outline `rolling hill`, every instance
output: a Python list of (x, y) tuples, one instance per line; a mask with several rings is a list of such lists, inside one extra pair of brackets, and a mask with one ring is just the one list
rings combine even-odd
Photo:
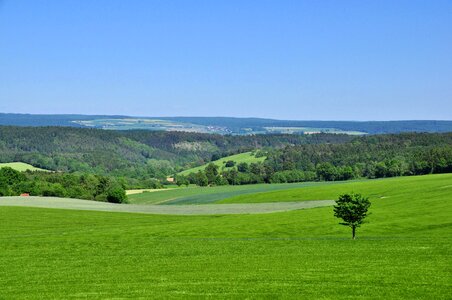
[[(1, 270), (8, 270), (8, 276), (0, 282), (0, 298), (104, 298), (147, 297), (150, 293), (157, 298), (186, 297), (202, 298), (206, 297), (223, 298), (243, 297), (254, 298), (332, 298), (336, 299), (373, 298), (438, 299), (447, 299), (450, 294), (452, 231), (450, 219), (452, 212), (450, 175), (431, 175), (420, 177), (409, 177), (403, 180), (374, 180), (366, 182), (372, 199), (371, 214), (368, 220), (357, 232), (357, 241), (350, 240), (350, 230), (333, 217), (331, 207), (265, 214), (196, 216), (178, 216), (118, 213), (20, 207), (0, 207), (0, 217), (2, 221), (0, 259)], [(334, 195), (341, 184), (305, 188), (305, 198)]]
[(196, 133), (153, 131), (136, 130), (132, 131), (118, 131), (87, 128), (55, 127), (24, 127), (0, 126), (0, 162), (5, 163), (20, 161), (40, 168), (57, 171), (74, 172), (89, 172), (104, 175), (123, 176), (133, 178), (163, 178), (177, 171), (205, 164), (210, 161), (214, 154), (219, 155), (243, 152), (265, 147), (278, 148), (291, 144), (297, 145), (304, 143), (341, 143), (350, 141), (351, 137), (341, 135), (327, 134), (308, 136), (284, 135), (229, 136)]
[(0, 113), (0, 125), (19, 126), (58, 126), (81, 127), (121, 130), (139, 129), (150, 130), (180, 131), (225, 134), (238, 134), (243, 135), (269, 133), (332, 132), (337, 132), (355, 134), (375, 134), (409, 132), (452, 132), (452, 121), (442, 120), (371, 121), (317, 121), (283, 120), (255, 118), (211, 117), (144, 117), (122, 116), (92, 115), (41, 115)]

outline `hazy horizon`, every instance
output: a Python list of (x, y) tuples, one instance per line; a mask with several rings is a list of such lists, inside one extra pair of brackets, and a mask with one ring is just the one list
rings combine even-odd
[(0, 111), (7, 113), (112, 115), (163, 117), (177, 116), (228, 117), (252, 117), (285, 120), (383, 121), (390, 120), (452, 120), (452, 20), (450, 16), (452, 1), (383, 1), (373, 2), (351, 1), (342, 2), (286, 1), (230, 1), (226, 3), (198, 1), (153, 2), (102, 0), (96, 2), (0, 0), (0, 40), (4, 46), (0, 47)]
[(134, 115), (112, 114), (92, 114), (64, 113), (60, 114), (56, 113), (32, 113), (10, 112), (6, 112), (0, 111), (0, 114), (10, 114), (33, 115), (75, 115), (98, 116), (120, 116), (138, 118), (226, 118), (249, 119), (265, 119), (283, 121), (309, 121), (317, 122), (315, 121), (326, 122), (332, 121), (343, 122), (385, 122), (408, 121), (452, 121), (452, 119), (398, 119), (376, 120), (368, 119), (370, 120), (339, 119), (293, 119), (271, 118), (265, 117), (245, 116), (241, 117), (233, 116), (227, 116), (217, 115), (209, 116), (195, 115), (191, 116), (183, 115), (162, 115), (158, 116), (140, 115)]

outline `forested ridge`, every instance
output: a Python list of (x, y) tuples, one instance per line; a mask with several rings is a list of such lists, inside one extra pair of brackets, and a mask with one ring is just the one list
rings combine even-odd
[(279, 148), (289, 145), (296, 145), (310, 143), (342, 143), (352, 140), (350, 136), (345, 135), (323, 134), (309, 136), (297, 135), (267, 135), (245, 136), (227, 136), (197, 133), (175, 132), (161, 132), (141, 130), (131, 131), (112, 131), (96, 129), (63, 127), (26, 127), (0, 126), (0, 162), (22, 161), (38, 167), (55, 171), (70, 172), (78, 171), (105, 175), (120, 176), (143, 180), (150, 178), (157, 178), (161, 179), (180, 170), (203, 164), (213, 159), (232, 154), (256, 149), (269, 148)]
[(267, 158), (263, 163), (239, 164), (234, 169), (222, 170), (213, 164), (208, 165), (204, 172), (193, 173), (185, 177), (179, 175), (179, 181), (202, 185), (219, 184), (283, 183), (288, 182), (347, 180), (361, 178), (378, 178), (452, 172), (452, 133), (437, 134), (419, 133), (405, 133), (402, 134), (381, 135), (358, 137), (348, 142), (340, 143), (331, 143), (290, 145), (280, 149), (272, 149), (265, 152)]
[[(345, 180), (357, 178), (375, 178), (407, 175), (452, 172), (452, 133), (408, 133), (355, 137), (337, 134), (289, 135), (282, 134), (239, 136), (180, 132), (164, 132), (140, 130), (128, 131), (111, 131), (95, 129), (63, 127), (26, 127), (0, 126), (0, 162), (22, 161), (44, 169), (65, 173), (92, 174), (114, 178), (116, 182), (125, 188), (138, 187), (154, 187), (164, 182), (166, 177), (188, 168), (200, 165), (233, 154), (257, 150), (259, 155), (268, 157), (264, 162), (235, 165), (231, 161), (228, 171), (210, 166), (208, 170), (187, 177), (177, 176), (179, 184), (192, 183), (201, 185), (293, 182), (319, 180)], [(45, 178), (52, 178), (51, 174)]]

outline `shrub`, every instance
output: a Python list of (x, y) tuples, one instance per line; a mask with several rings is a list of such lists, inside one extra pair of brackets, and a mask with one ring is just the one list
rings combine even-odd
[(226, 162), (225, 163), (225, 167), (229, 167), (227, 168), (231, 167), (234, 167), (236, 163), (234, 161), (230, 160)]
[(108, 188), (107, 193), (106, 200), (111, 203), (127, 203), (127, 196), (125, 190), (118, 184), (113, 184), (112, 186)]

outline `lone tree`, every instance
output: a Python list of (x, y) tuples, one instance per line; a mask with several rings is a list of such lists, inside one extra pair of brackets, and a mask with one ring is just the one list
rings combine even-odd
[(335, 217), (340, 218), (345, 222), (339, 224), (348, 226), (352, 228), (352, 239), (355, 239), (355, 234), (357, 226), (358, 228), (363, 223), (365, 218), (368, 214), (368, 210), (371, 204), (368, 198), (364, 197), (360, 194), (344, 194), (340, 195), (338, 200), (336, 200), (336, 204), (334, 207), (334, 213)]

